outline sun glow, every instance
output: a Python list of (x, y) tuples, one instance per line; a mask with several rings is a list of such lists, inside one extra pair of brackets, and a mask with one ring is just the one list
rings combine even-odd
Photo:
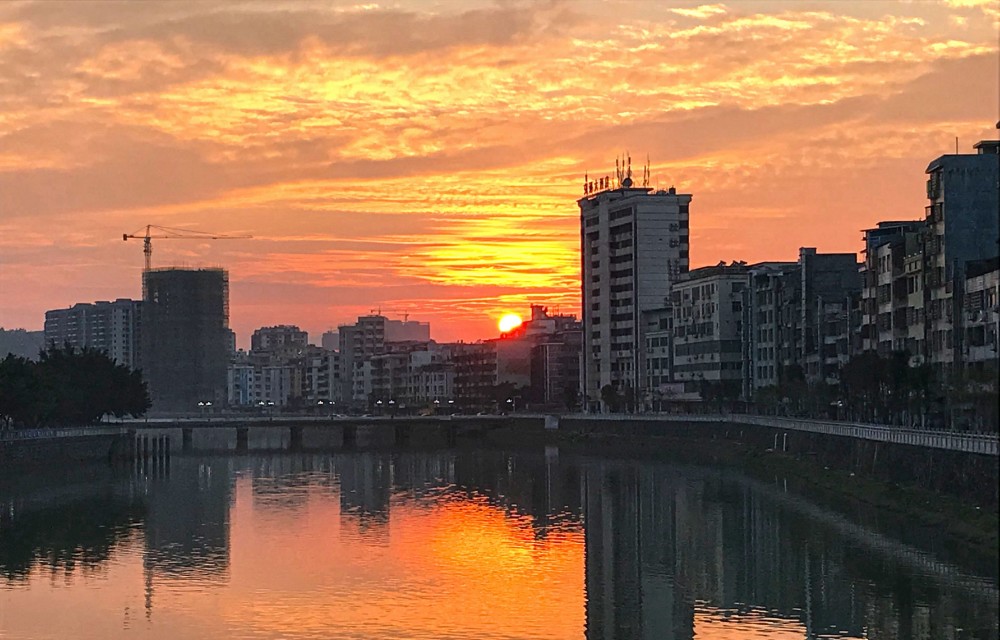
[(512, 313), (508, 313), (501, 317), (498, 322), (498, 327), (502, 333), (507, 333), (518, 327), (522, 324), (522, 320), (519, 315)]

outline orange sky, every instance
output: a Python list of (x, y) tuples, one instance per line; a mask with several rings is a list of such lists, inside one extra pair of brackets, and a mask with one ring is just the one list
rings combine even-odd
[(578, 311), (578, 198), (584, 173), (611, 174), (616, 154), (628, 149), (637, 165), (650, 154), (653, 184), (695, 194), (691, 209), (692, 266), (731, 260), (793, 259), (801, 245), (828, 251), (857, 251), (861, 229), (881, 220), (921, 216), (924, 170), (930, 159), (992, 136), (998, 116), (1000, 0), (736, 2), (458, 1), (354, 4), (289, 0), (285, 2), (0, 3), (0, 327), (41, 328), (45, 310), (84, 301), (140, 296), (141, 242), (122, 243), (120, 234), (151, 224), (254, 236), (254, 240), (154, 242), (153, 265), (224, 266), (231, 272), (231, 322), (244, 346), (257, 326), (291, 322), (317, 334), (375, 308), (431, 322), (436, 340), (491, 338), (500, 315), (540, 301), (567, 313)]

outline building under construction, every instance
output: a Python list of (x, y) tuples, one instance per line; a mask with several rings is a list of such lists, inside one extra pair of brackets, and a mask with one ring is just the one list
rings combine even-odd
[(144, 300), (142, 342), (142, 363), (153, 404), (153, 412), (189, 412), (198, 411), (199, 403), (223, 404), (226, 397), (228, 354), (228, 273), (222, 269), (184, 269), (171, 268), (146, 271), (143, 276)]

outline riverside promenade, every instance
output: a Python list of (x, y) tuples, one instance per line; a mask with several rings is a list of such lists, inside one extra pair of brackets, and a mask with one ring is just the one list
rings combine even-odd
[[(323, 425), (410, 424), (423, 426), (452, 424), (517, 426), (528, 429), (539, 428), (574, 430), (585, 426), (609, 432), (616, 431), (616, 425), (642, 429), (643, 425), (661, 425), (698, 423), (759, 426), (789, 432), (803, 432), (975, 454), (997, 457), (999, 451), (997, 434), (927, 430), (863, 423), (739, 414), (676, 414), (662, 413), (630, 414), (552, 414), (519, 413), (507, 415), (380, 416), (366, 417), (336, 416), (294, 416), (290, 415), (256, 416), (221, 415), (181, 418), (160, 418), (123, 421), (122, 425), (137, 429), (173, 427), (200, 428), (210, 427)], [(780, 448), (781, 443), (776, 440), (774, 449)]]

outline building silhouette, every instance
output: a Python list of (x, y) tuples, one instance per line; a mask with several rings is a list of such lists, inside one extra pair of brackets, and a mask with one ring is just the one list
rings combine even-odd
[(228, 358), (228, 273), (222, 269), (157, 269), (144, 273), (145, 300), (142, 337), (142, 363), (155, 412), (195, 412), (199, 402), (222, 403), (226, 398)]

